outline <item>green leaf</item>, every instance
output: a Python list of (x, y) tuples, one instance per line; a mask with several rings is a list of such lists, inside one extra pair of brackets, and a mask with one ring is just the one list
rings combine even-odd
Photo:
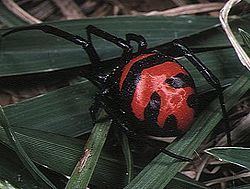
[(93, 100), (95, 93), (95, 89), (90, 83), (85, 80), (81, 82), (43, 95), (15, 104), (3, 107), (5, 113), (9, 120), (12, 127), (20, 127), (36, 129), (60, 134), (70, 136), (77, 136), (85, 133), (90, 131), (93, 127), (92, 121), (89, 114), (89, 108)]
[[(70, 175), (80, 157), (83, 150), (83, 146), (84, 142), (78, 139), (53, 134), (37, 130), (28, 129), (22, 128), (15, 128), (15, 132), (21, 144), (32, 160), (57, 172), (66, 175)], [(91, 180), (91, 184), (99, 186), (103, 186), (104, 185), (110, 188), (121, 188), (125, 183), (127, 179), (126, 170), (124, 163), (120, 158), (119, 160), (119, 155), (112, 156), (104, 149), (101, 155), (97, 165), (96, 170)], [(172, 186), (182, 188), (182, 186), (186, 186), (191, 189), (200, 186), (200, 188), (205, 188), (200, 184), (187, 178), (182, 175), (177, 175), (169, 185)], [(0, 139), (2, 142), (10, 147), (12, 147), (10, 142), (7, 137), (2, 127), (0, 127)], [(138, 174), (138, 167), (136, 171)]]
[[(199, 147), (201, 143), (209, 134), (216, 125), (222, 118), (219, 103), (217, 98), (197, 119), (190, 129), (178, 142), (174, 142), (169, 145), (167, 149), (179, 155), (188, 157)], [(172, 158), (161, 153), (148, 164), (138, 175), (126, 188), (164, 188), (176, 174), (179, 171), (185, 166), (186, 162), (178, 162)], [(224, 92), (226, 104), (228, 109), (232, 107), (249, 88), (250, 84), (249, 75), (245, 74), (239, 79), (229, 88)]]
[(129, 144), (128, 136), (123, 132), (118, 129), (116, 131), (116, 137), (118, 140), (122, 148), (123, 154), (125, 159), (127, 170), (127, 183), (130, 183), (134, 176), (134, 166), (133, 159), (131, 151)]
[(11, 185), (11, 184), (6, 181), (2, 181), (0, 178), (0, 188), (3, 189), (18, 189), (14, 187)]
[[(95, 87), (87, 81), (82, 81), (71, 86), (60, 89), (22, 102), (7, 106), (3, 108), (10, 122), (11, 126), (16, 127), (20, 127), (31, 128), (56, 133), (69, 136), (78, 136), (90, 131), (92, 127), (92, 124), (88, 109), (93, 101), (95, 93)], [(224, 84), (229, 84), (242, 74), (245, 69), (238, 61), (238, 59), (235, 53), (231, 48), (223, 50), (200, 53), (196, 54), (206, 65), (220, 80)], [(191, 74), (195, 82), (198, 89), (198, 93), (204, 89), (208, 90), (212, 88), (194, 67), (185, 59), (181, 59), (180, 61), (183, 65)]]
[[(73, 170), (73, 168), (77, 161), (80, 157), (83, 150), (83, 144), (84, 144), (81, 140), (54, 134), (37, 130), (16, 127), (15, 130), (18, 139), (23, 147), (25, 151), (32, 160), (42, 165), (46, 166), (55, 171), (66, 175), (70, 175)], [(1, 142), (12, 148), (13, 148), (12, 144), (11, 144), (6, 135), (3, 128), (0, 126), (0, 136)]]
[(240, 28), (238, 29), (241, 36), (245, 45), (249, 48), (247, 49), (250, 49), (250, 34), (243, 30), (243, 29)]
[(25, 166), (36, 180), (37, 180), (38, 183), (42, 183), (44, 182), (49, 186), (54, 189), (56, 189), (56, 187), (50, 181), (36, 166), (29, 157), (21, 145), (15, 133), (12, 128), (11, 128), (3, 110), (1, 106), (0, 107), (0, 125), (3, 127), (8, 138), (8, 139), (14, 148), (18, 156)]
[[(196, 55), (213, 73), (213, 74), (217, 76), (221, 82), (222, 83), (227, 84), (223, 82), (229, 79), (234, 79), (241, 76), (245, 71), (246, 70), (239, 61), (237, 56), (234, 50), (232, 49), (221, 49), (223, 50), (209, 51), (210, 52), (197, 53)], [(180, 61), (181, 64), (189, 71), (193, 78), (197, 87), (204, 86), (208, 85), (207, 81), (204, 78), (194, 67), (189, 61), (184, 58), (183, 57)]]
[(87, 188), (88, 185), (95, 168), (100, 155), (101, 151), (106, 140), (109, 129), (111, 124), (111, 120), (107, 119), (107, 115), (103, 110), (100, 115), (97, 122), (94, 127), (88, 140), (84, 148), (84, 152), (81, 158), (76, 165), (74, 170), (68, 183), (67, 184), (66, 189), (73, 189), (71, 188), (78, 189)]
[[(24, 166), (23, 164), (15, 153), (6, 147), (1, 144), (0, 147), (0, 155), (1, 153), (0, 160), (0, 180), (4, 180), (9, 182), (12, 185), (18, 188), (38, 188), (39, 186), (37, 183)], [(49, 188), (45, 185), (41, 186), (44, 188)], [(2, 188), (1, 186), (0, 184), (0, 188)]]
[(182, 189), (186, 188), (189, 189), (209, 189), (209, 187), (207, 187), (202, 183), (194, 180), (182, 174), (178, 173), (177, 174), (170, 182), (167, 187), (167, 188)]
[[(95, 93), (95, 87), (87, 81), (82, 81), (71, 86), (60, 89), (19, 103), (3, 107), (4, 110), (10, 122), (11, 126), (16, 127), (20, 127), (31, 128), (60, 134), (70, 136), (78, 136), (90, 131), (93, 126), (89, 113), (89, 108), (93, 100)], [(207, 52), (197, 54), (205, 63), (220, 80), (224, 84), (229, 84), (244, 72), (244, 68), (238, 61), (237, 57), (232, 49), (227, 49), (223, 50)], [(189, 62), (182, 58), (181, 62), (191, 73), (198, 89), (198, 92), (211, 89), (211, 87), (194, 67)]]
[(9, 27), (18, 26), (26, 25), (27, 23), (23, 20), (19, 18), (5, 7), (3, 3), (0, 0), (0, 21), (5, 24), (5, 25)]
[[(33, 128), (37, 129), (71, 136), (75, 136), (89, 131), (92, 127), (88, 111), (91, 103), (91, 99), (94, 95), (94, 89), (88, 81), (84, 84), (78, 84), (60, 89), (24, 102), (4, 107), (7, 116), (25, 147), (25, 151), (37, 162), (61, 173), (69, 175), (80, 156), (82, 151), (82, 146), (81, 141), (70, 138), (64, 137), (43, 132), (20, 128), (21, 127)], [(68, 68), (80, 66), (88, 64), (88, 60), (83, 54), (78, 47), (74, 47), (65, 41), (56, 39), (40, 32), (26, 32), (11, 36), (0, 42), (0, 48), (5, 57), (0, 54), (1, 75), (18, 75), (27, 73), (48, 72)], [(83, 21), (75, 21), (55, 23), (61, 28), (69, 28), (68, 31), (82, 35), (84, 31), (83, 25), (94, 24), (123, 37), (127, 32), (132, 31), (145, 35), (149, 41), (151, 46), (161, 43), (162, 39), (172, 40), (175, 36), (182, 37), (194, 33), (214, 24), (218, 20), (203, 17), (193, 18), (194, 17), (166, 18), (159, 17), (155, 18), (146, 17), (140, 18), (130, 18), (119, 18), (91, 19)], [(243, 73), (244, 69), (239, 65), (232, 49), (229, 49), (198, 54), (208, 67), (212, 69), (219, 77), (223, 81), (237, 77)], [(102, 186), (103, 182), (107, 182), (112, 188), (121, 188), (127, 179), (125, 166), (123, 162), (107, 155), (102, 155), (90, 184), (98, 184)], [(98, 39), (95, 43), (101, 56), (105, 58), (111, 58), (118, 55), (117, 48)], [(197, 71), (184, 60), (182, 62), (193, 75), (198, 87), (204, 86), (204, 81)], [(179, 174), (168, 186), (174, 188), (178, 186), (187, 186), (190, 188), (195, 187), (195, 183), (187, 183), (181, 178), (178, 183)], [(206, 46), (207, 41), (199, 42), (199, 38), (206, 38), (202, 31), (198, 36), (196, 35), (190, 38), (195, 46)], [(219, 46), (227, 45), (224, 40), (217, 43), (213, 40), (208, 46), (212, 44)], [(4, 140), (4, 133), (0, 131), (0, 140)], [(117, 19), (124, 22), (116, 24), (112, 23), (117, 21)], [(211, 32), (217, 36), (217, 28)], [(182, 26), (180, 31), (175, 32), (179, 26)], [(76, 91), (73, 95), (70, 93)], [(105, 48), (107, 45), (110, 49)], [(176, 22), (172, 22), (173, 18)]]
[[(222, 28), (220, 24), (197, 33), (189, 37), (183, 39), (183, 42), (190, 47), (196, 48), (203, 47), (203, 48), (208, 47), (222, 47), (231, 46), (230, 42), (227, 37), (227, 36)], [(229, 22), (230, 26), (230, 27), (235, 34), (236, 38), (241, 39), (240, 35), (238, 32), (238, 28), (244, 28), (244, 30), (249, 31), (250, 29), (250, 24), (249, 26), (250, 18), (250, 14), (247, 14), (237, 19), (233, 19)]]
[(250, 159), (249, 161), (250, 153), (250, 148), (236, 147), (213, 147), (215, 148), (206, 149), (205, 152), (221, 160), (222, 161), (230, 162), (231, 163), (250, 169)]
[(244, 184), (246, 185), (236, 186), (231, 187), (228, 189), (249, 189), (250, 188), (250, 184)]
[[(0, 76), (16, 75), (52, 71), (82, 66), (90, 63), (88, 58), (82, 48), (74, 45), (69, 42), (54, 36), (48, 35), (38, 31), (27, 31), (13, 34), (5, 38), (1, 38), (0, 45), (0, 66), (1, 64)], [(162, 44), (163, 39), (166, 42), (192, 34), (204, 29), (212, 26), (218, 23), (218, 19), (209, 17), (188, 16), (182, 17), (146, 17), (141, 16), (137, 17), (111, 17), (103, 18), (68, 21), (52, 22), (48, 24), (81, 36), (86, 37), (85, 27), (91, 24), (120, 37), (124, 38), (127, 33), (135, 33), (143, 35), (148, 42), (150, 47), (160, 44)], [(94, 38), (94, 44), (102, 59), (113, 58), (121, 54), (121, 49), (111, 44), (95, 37)], [(0, 35), (7, 31), (5, 30), (0, 30)]]

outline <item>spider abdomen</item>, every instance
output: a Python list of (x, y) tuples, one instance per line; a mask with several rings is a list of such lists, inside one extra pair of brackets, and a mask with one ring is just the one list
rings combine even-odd
[(193, 120), (195, 112), (194, 109), (195, 101), (195, 88), (194, 83), (189, 73), (179, 64), (168, 57), (158, 53), (154, 52), (147, 54), (143, 54), (134, 58), (123, 68), (119, 85), (120, 95), (124, 105), (125, 109), (141, 122), (143, 122), (145, 129), (151, 130), (156, 129), (163, 132), (161, 135), (171, 135), (186, 131)]

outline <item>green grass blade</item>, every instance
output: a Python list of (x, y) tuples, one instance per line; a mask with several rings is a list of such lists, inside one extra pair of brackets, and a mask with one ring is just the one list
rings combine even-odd
[[(187, 188), (188, 189), (210, 189), (202, 183), (194, 180), (184, 175), (179, 173), (179, 174), (175, 175), (178, 177), (173, 177), (176, 179), (174, 179), (168, 184), (168, 188), (181, 189)], [(181, 182), (179, 182), (179, 183), (178, 182), (179, 178)], [(176, 183), (177, 183), (179, 184), (175, 184)]]
[[(189, 156), (199, 147), (201, 143), (208, 135), (216, 125), (220, 121), (222, 117), (218, 99), (216, 99), (208, 108), (208, 109), (201, 114), (197, 119), (189, 131), (177, 142), (173, 142), (167, 149), (176, 153), (183, 156)], [(165, 187), (176, 174), (179, 171), (184, 167), (186, 163), (182, 162), (176, 162), (176, 160), (161, 153), (148, 164), (139, 174), (126, 188), (156, 188), (160, 189)], [(229, 110), (240, 98), (249, 88), (250, 85), (249, 74), (245, 74), (239, 79), (229, 88), (224, 92), (225, 96), (226, 105)]]
[[(16, 127), (20, 127), (31, 128), (60, 134), (70, 136), (76, 136), (90, 131), (92, 127), (91, 119), (88, 110), (92, 103), (95, 92), (95, 88), (88, 81), (83, 81), (83, 82), (51, 92), (19, 103), (3, 107), (4, 110), (10, 122), (11, 126)], [(245, 69), (239, 62), (237, 57), (232, 49), (226, 49), (217, 51), (207, 52), (196, 54), (212, 71), (220, 80), (223, 84), (229, 84), (242, 74)], [(211, 89), (211, 87), (195, 68), (187, 61), (183, 59), (181, 62), (191, 74), (195, 82), (198, 89), (198, 93), (204, 89), (204, 88)]]
[(56, 189), (56, 188), (50, 181), (36, 166), (32, 161), (24, 150), (19, 141), (16, 135), (13, 130), (10, 126), (8, 121), (1, 106), (0, 107), (0, 124), (4, 129), (8, 138), (12, 144), (13, 148), (14, 146), (15, 151), (25, 166), (36, 180), (39, 182), (37, 183), (44, 182), (49, 186), (54, 189)]
[(13, 186), (9, 183), (7, 183), (7, 182), (0, 179), (0, 188), (3, 189), (19, 189)]
[[(228, 45), (228, 41), (220, 27), (216, 27), (205, 31), (204, 30), (218, 23), (218, 19), (206, 17), (188, 16), (184, 17), (116, 17), (97, 19), (92, 19), (73, 21), (64, 21), (49, 23), (50, 24), (73, 33), (86, 37), (84, 28), (91, 23), (120, 37), (124, 37), (126, 33), (132, 32), (141, 34), (146, 38), (151, 48), (152, 46), (162, 44), (163, 39), (168, 42), (174, 39), (189, 36), (185, 42), (189, 47), (223, 46)], [(47, 35), (41, 32), (34, 31), (36, 32), (21, 32), (0, 40), (0, 47), (1, 51), (0, 58), (0, 64), (2, 68), (0, 71), (0, 76), (15, 75), (52, 71), (81, 66), (89, 64), (89, 61), (82, 49), (62, 39), (55, 38), (54, 36)], [(102, 40), (96, 39), (98, 40), (94, 40), (95, 46), (103, 59), (114, 58), (120, 54), (120, 49)], [(236, 27), (239, 25), (247, 29), (250, 17), (247, 16), (239, 20), (231, 22)], [(0, 30), (1, 34), (7, 30)], [(114, 24), (115, 21), (121, 24)], [(46, 40), (46, 44), (42, 42)]]
[[(208, 52), (198, 53), (196, 55), (213, 73), (213, 74), (217, 76), (221, 82), (222, 83), (226, 80), (240, 77), (246, 70), (239, 61), (237, 56), (234, 50), (232, 49), (223, 49), (225, 50), (220, 50), (212, 51)], [(179, 60), (182, 65), (189, 71), (193, 78), (197, 87), (208, 85), (207, 81), (205, 79), (194, 67), (187, 59), (183, 58)], [(212, 88), (211, 85), (210, 88)]]
[(239, 32), (245, 45), (246, 45), (246, 48), (247, 46), (249, 50), (250, 48), (250, 34), (245, 31), (244, 30), (239, 28)]
[(128, 136), (123, 132), (121, 132), (118, 128), (117, 130), (117, 138), (122, 148), (123, 154), (125, 159), (127, 171), (126, 176), (127, 174), (127, 183), (130, 183), (134, 176), (134, 166), (133, 159), (129, 143)]
[(106, 140), (107, 135), (111, 124), (111, 120), (107, 119), (107, 114), (103, 111), (102, 111), (99, 117), (97, 122), (94, 127), (88, 140), (84, 148), (84, 153), (79, 161), (75, 167), (75, 168), (68, 183), (67, 184), (66, 189), (73, 189), (71, 188), (78, 189), (87, 188), (88, 185), (93, 173), (100, 155), (101, 151)]
[[(235, 186), (228, 188), (229, 189), (249, 189), (250, 188), (250, 184), (245, 184), (247, 185)], [(250, 0), (249, 1), (250, 3)]]
[[(220, 24), (210, 28), (197, 33), (183, 40), (188, 46), (195, 48), (204, 47), (202, 48), (208, 47), (212, 47), (229, 46), (227, 45), (232, 46), (231, 45), (223, 29), (222, 29)], [(236, 37), (237, 39), (241, 39), (241, 37), (239, 33), (238, 32), (238, 28), (242, 28), (247, 31), (250, 31), (250, 24), (249, 26), (250, 18), (250, 14), (247, 14), (237, 19), (233, 19), (229, 22), (231, 30), (236, 33)]]
[(0, 145), (0, 155), (1, 153), (0, 160), (0, 180), (5, 180), (9, 182), (12, 185), (18, 188), (45, 188), (47, 189), (48, 187), (47, 185), (39, 186), (37, 182), (35, 180), (30, 174), (18, 157), (15, 152), (6, 147), (1, 144)]
[(123, 153), (125, 158), (127, 170), (128, 183), (130, 183), (134, 176), (133, 164), (133, 160), (132, 153), (131, 153), (128, 139), (127, 135), (125, 133), (121, 133), (122, 135), (122, 145)]
[[(75, 165), (80, 157), (83, 150), (83, 143), (81, 140), (69, 137), (54, 134), (42, 131), (23, 128), (18, 127), (14, 129), (17, 137), (24, 149), (28, 154), (33, 161), (46, 166), (55, 171), (66, 175), (70, 175), (73, 170), (74, 165)], [(8, 139), (2, 127), (0, 127), (0, 138), (2, 143), (13, 149), (14, 148)]]
[(249, 169), (250, 169), (250, 159), (249, 161), (250, 153), (250, 148), (236, 147), (213, 147), (215, 148), (206, 149), (205, 152), (223, 161), (229, 162), (246, 168)]
[[(32, 160), (57, 172), (66, 175), (70, 175), (74, 168), (74, 167), (81, 156), (83, 149), (83, 141), (74, 138), (68, 137), (63, 136), (36, 130), (21, 128), (15, 128), (15, 132), (21, 144)], [(104, 183), (109, 188), (121, 188), (126, 185), (127, 180), (126, 169), (123, 159), (117, 158), (122, 156), (122, 154), (113, 156), (108, 153), (108, 149), (104, 149), (100, 158), (97, 165), (96, 170), (91, 180), (91, 184), (103, 187)], [(183, 175), (177, 174), (175, 178), (169, 184), (170, 187), (179, 188), (186, 186), (191, 189), (196, 188), (198, 184), (201, 188), (205, 188), (204, 187), (196, 182), (186, 178)], [(7, 137), (2, 127), (0, 127), (0, 138), (1, 142), (2, 142), (10, 147), (12, 147), (10, 142)], [(138, 167), (135, 167), (135, 174), (139, 173)]]
[[(74, 45), (69, 42), (38, 31), (28, 31), (18, 33), (8, 36), (0, 41), (0, 66), (1, 64), (0, 76), (16, 75), (52, 71), (75, 67), (89, 64), (89, 60), (84, 51), (78, 46)], [(101, 28), (120, 37), (124, 38), (127, 33), (135, 33), (143, 35), (146, 39), (151, 47), (162, 43), (163, 39), (166, 42), (192, 34), (204, 29), (212, 26), (218, 23), (218, 19), (209, 17), (188, 16), (182, 17), (147, 17), (139, 16), (137, 17), (112, 17), (93, 19), (89, 19), (69, 21), (52, 22), (47, 24), (55, 26), (67, 31), (81, 36), (86, 37), (85, 27), (91, 24)], [(121, 50), (112, 44), (111, 44), (100, 39), (93, 38), (95, 46), (102, 59), (113, 58), (121, 54)], [(0, 35), (7, 31), (5, 30), (0, 30)]]
[(1, 1), (0, 2), (0, 21), (5, 24), (5, 25), (9, 27), (20, 26), (27, 24), (26, 22), (19, 18), (5, 7)]
[(15, 104), (3, 107), (5, 113), (9, 120), (12, 127), (20, 127), (29, 128), (70, 136), (77, 136), (86, 132), (90, 132), (93, 126), (89, 113), (89, 108), (92, 104), (95, 93), (95, 88), (88, 81), (84, 81), (74, 85), (63, 88), (22, 102)]

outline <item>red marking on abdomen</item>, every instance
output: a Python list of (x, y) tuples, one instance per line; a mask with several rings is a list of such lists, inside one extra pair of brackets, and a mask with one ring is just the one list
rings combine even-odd
[(192, 121), (194, 116), (194, 110), (188, 106), (187, 101), (188, 97), (192, 94), (194, 94), (194, 89), (190, 87), (180, 88), (174, 88), (169, 85), (165, 80), (180, 73), (187, 75), (189, 74), (178, 64), (174, 62), (165, 62), (165, 63), (148, 68), (143, 70), (140, 76), (141, 78), (139, 82), (136, 87), (132, 101), (131, 105), (132, 111), (139, 120), (144, 121), (144, 113), (145, 109), (150, 101), (151, 96), (154, 92), (158, 93), (161, 99), (161, 105), (157, 119), (159, 127), (163, 128), (166, 120), (168, 116), (172, 114), (176, 116), (177, 120), (177, 128), (181, 130), (185, 131)]
[(131, 68), (134, 64), (135, 63), (150, 56), (155, 54), (156, 53), (151, 53), (149, 54), (143, 54), (132, 59), (129, 63), (125, 65), (122, 71), (122, 74), (120, 79), (119, 86), (120, 92), (122, 88), (122, 86)]

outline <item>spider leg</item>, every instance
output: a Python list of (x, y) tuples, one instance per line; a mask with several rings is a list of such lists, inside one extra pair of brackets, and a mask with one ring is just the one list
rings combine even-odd
[(223, 93), (223, 90), (220, 83), (219, 79), (202, 63), (200, 59), (193, 54), (188, 48), (183, 45), (179, 43), (180, 42), (176, 40), (172, 42), (176, 50), (183, 54), (195, 67), (201, 74), (212, 87), (216, 90), (219, 97), (220, 104), (223, 116), (223, 119), (225, 122), (226, 123), (225, 130), (227, 137), (227, 142), (230, 147), (231, 145), (231, 139), (230, 126), (228, 116), (225, 105)]
[(126, 33), (126, 42), (127, 40), (130, 45), (131, 41), (135, 41), (138, 45), (138, 53), (140, 53), (140, 54), (145, 50), (147, 49), (147, 43), (144, 37), (143, 36), (132, 33), (128, 33), (127, 35)]
[(90, 110), (90, 112), (93, 124), (95, 124), (96, 120), (96, 115), (100, 109), (100, 108), (104, 108), (104, 109), (113, 121), (115, 122), (124, 128), (125, 128), (125, 125), (127, 125), (126, 119), (121, 110), (117, 106), (114, 102), (114, 99), (113, 99), (107, 96), (109, 96), (109, 90), (104, 90), (96, 94), (94, 101), (92, 105), (89, 110)]
[[(95, 100), (93, 104), (90, 109), (90, 112), (92, 119), (94, 125), (96, 121), (96, 115), (102, 106), (113, 121), (115, 123), (120, 126), (121, 131), (125, 133), (129, 137), (136, 137), (141, 139), (144, 138), (146, 143), (152, 146), (151, 142), (144, 136), (139, 134), (135, 134), (134, 132), (129, 130), (129, 129), (125, 126), (129, 124), (127, 118), (122, 110), (114, 104), (114, 100), (108, 97), (109, 90), (104, 90), (103, 92), (96, 94)], [(163, 148), (160, 148), (161, 152), (173, 158), (177, 159), (181, 161), (188, 161), (188, 162), (192, 161), (192, 159), (182, 156), (176, 154), (170, 151)]]
[[(126, 40), (123, 39), (115, 36), (92, 25), (90, 25), (86, 27), (87, 37), (88, 41), (92, 44), (92, 35), (94, 35), (112, 43), (123, 49), (122, 57), (119, 65), (114, 68), (113, 71), (106, 77), (102, 79), (104, 79), (106, 84), (111, 83), (108, 81), (119, 79), (114, 77), (118, 76), (117, 75), (117, 72), (126, 64), (127, 64), (130, 59), (131, 61), (133, 48), (130, 44), (131, 40), (137, 42), (138, 46), (138, 53), (140, 53), (145, 50), (146, 50), (147, 46), (147, 43), (143, 36), (130, 33), (126, 35)], [(96, 64), (92, 64), (95, 70), (99, 69), (103, 66), (97, 63), (101, 62), (99, 60)]]
[(129, 60), (131, 60), (130, 59), (132, 55), (132, 48), (130, 44), (125, 40), (121, 38), (119, 38), (111, 34), (96, 27), (92, 25), (90, 25), (86, 27), (87, 34), (87, 38), (90, 43), (92, 43), (91, 36), (91, 34), (95, 35), (108, 41), (114, 44), (123, 49), (123, 52), (122, 57), (123, 57), (125, 62)]
[[(122, 127), (122, 131), (126, 133), (125, 134), (130, 138), (133, 138), (141, 140), (150, 146), (154, 148), (155, 148), (155, 144), (154, 146), (150, 140), (153, 140), (146, 137), (147, 136), (140, 134), (135, 133), (137, 134), (135, 134), (127, 129), (123, 128)], [(192, 159), (187, 157), (176, 154), (175, 153), (168, 150), (164, 148), (160, 148), (160, 152), (161, 152), (175, 159), (177, 159), (184, 162), (189, 162), (193, 161)]]
[(95, 125), (97, 118), (97, 116), (96, 116), (100, 109), (102, 105), (99, 97), (99, 93), (98, 95), (97, 93), (94, 99), (94, 101), (89, 109), (90, 114), (92, 121), (93, 125)]
[(29, 26), (19, 27), (11, 30), (3, 34), (2, 37), (5, 37), (11, 34), (22, 31), (31, 30), (39, 30), (52, 35), (63, 38), (64, 39), (74, 43), (74, 44), (79, 45), (84, 49), (85, 49), (86, 53), (87, 53), (92, 64), (99, 61), (99, 57), (96, 52), (92, 44), (83, 38), (77, 35), (73, 35), (73, 34), (67, 32), (52, 26), (46, 25), (33, 25)]
[[(160, 152), (161, 152), (175, 159), (185, 162), (191, 162), (194, 161), (190, 158), (176, 154), (164, 148), (160, 148)], [(146, 136), (141, 136), (140, 139), (143, 139), (144, 142), (150, 146), (154, 148), (155, 147), (150, 140), (153, 140), (145, 137)]]

